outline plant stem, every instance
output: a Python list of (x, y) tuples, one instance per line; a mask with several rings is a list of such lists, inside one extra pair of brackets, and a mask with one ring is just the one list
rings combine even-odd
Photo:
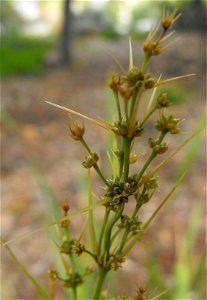
[(150, 57), (149, 55), (145, 53), (142, 65), (141, 70), (143, 72), (144, 72), (147, 65), (149, 61)]
[[(139, 210), (141, 206), (141, 204), (138, 204), (138, 202), (133, 213), (132, 218), (134, 218), (137, 214), (137, 213)], [(145, 188), (144, 187), (144, 189), (145, 189)]]
[(121, 230), (121, 228), (119, 228), (114, 234), (111, 239), (111, 246), (112, 244), (120, 232)]
[(144, 124), (148, 119), (154, 112), (156, 109), (156, 107), (154, 107), (144, 118), (140, 124), (140, 125), (138, 126), (143, 127)]
[[(94, 226), (93, 215), (93, 209), (91, 208), (88, 213), (89, 219), (89, 231), (91, 247), (92, 247), (94, 253), (97, 253), (97, 248), (96, 235)], [(93, 203), (92, 198), (91, 181), (90, 169), (88, 169), (88, 203), (89, 207), (92, 207)]]
[(137, 97), (139, 89), (138, 87), (137, 87), (134, 92), (134, 94), (132, 98), (130, 110), (129, 118), (131, 121), (131, 118), (133, 114), (134, 109)]
[(98, 276), (97, 278), (95, 290), (93, 298), (95, 300), (99, 300), (103, 284), (107, 274), (107, 270), (106, 270), (103, 268), (99, 267), (98, 272)]
[(97, 257), (90, 251), (86, 249), (84, 249), (84, 252), (88, 254), (96, 261), (96, 259)]
[[(156, 157), (157, 153), (154, 149), (153, 149), (150, 156), (146, 162), (145, 163), (143, 167), (137, 176), (136, 181), (137, 179), (137, 183), (138, 183), (145, 171), (155, 157)], [(158, 140), (159, 142), (160, 143), (161, 143), (165, 136), (167, 132), (166, 131), (162, 131)]]
[(131, 138), (130, 138), (126, 136), (124, 136), (123, 139), (123, 144), (124, 160), (124, 180), (126, 181), (128, 178), (129, 168), (130, 152)]
[[(121, 178), (123, 171), (123, 167), (124, 159), (124, 155), (123, 153), (119, 160), (120, 165), (119, 166), (120, 170), (119, 168), (119, 175)], [(121, 141), (121, 149), (123, 152), (124, 146), (124, 139), (122, 136)]]
[(116, 212), (110, 223), (109, 223), (105, 233), (105, 248), (104, 246), (106, 253), (107, 251), (107, 256), (109, 256), (109, 252), (111, 244), (111, 235), (113, 227), (116, 222), (120, 217), (123, 211), (123, 207), (118, 211)]
[(126, 229), (121, 241), (120, 245), (116, 253), (116, 254), (120, 254), (122, 250), (125, 245), (128, 235), (130, 231), (127, 229)]
[[(74, 261), (73, 254), (71, 254), (69, 255), (70, 259), (72, 272), (74, 275), (74, 273), (76, 269), (75, 262)], [(77, 287), (75, 286), (72, 287), (73, 295), (74, 300), (77, 300), (78, 299), (77, 294)]]
[(110, 186), (110, 184), (109, 184), (104, 176), (101, 171), (97, 164), (93, 166), (99, 176), (107, 186)]
[[(96, 164), (93, 166), (99, 176), (108, 187), (109, 185), (109, 184), (104, 176), (101, 171), (97, 164)], [(82, 138), (80, 140), (81, 144), (85, 147), (89, 154), (92, 155), (92, 152), (85, 140)]]
[(101, 231), (99, 239), (98, 252), (99, 255), (101, 251), (101, 248), (103, 237), (106, 227), (110, 212), (110, 209), (107, 208), (105, 211), (104, 221), (103, 222)]
[(88, 145), (84, 139), (83, 136), (80, 140), (81, 143), (86, 149), (91, 156), (92, 152)]
[(125, 116), (128, 124), (129, 121), (128, 110), (128, 100), (124, 100), (124, 104)]
[(75, 300), (79, 299), (77, 297), (77, 288), (75, 287), (72, 288), (73, 294), (73, 299)]
[(122, 116), (121, 115), (121, 111), (119, 99), (118, 92), (115, 92), (113, 93), (116, 101), (117, 108), (119, 120), (121, 123)]

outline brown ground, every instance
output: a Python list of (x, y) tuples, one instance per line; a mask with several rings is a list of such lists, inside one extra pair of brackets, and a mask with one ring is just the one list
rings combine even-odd
[[(4, 107), (13, 117), (19, 128), (19, 133), (13, 132), (18, 128), (7, 121), (7, 126), (3, 125), (2, 132), (2, 236), (7, 240), (32, 230), (48, 222), (44, 218), (46, 206), (46, 194), (42, 194), (37, 176), (31, 163), (31, 156), (37, 162), (43, 173), (55, 196), (60, 200), (64, 198), (70, 199), (72, 209), (85, 206), (79, 182), (80, 174), (85, 172), (80, 165), (80, 161), (84, 157), (85, 153), (81, 146), (70, 138), (67, 129), (68, 119), (66, 114), (46, 104), (44, 100), (54, 101), (59, 104), (64, 105), (94, 118), (104, 118), (110, 105), (106, 92), (106, 81), (109, 75), (116, 67), (104, 48), (102, 44), (113, 51), (124, 65), (127, 66), (127, 41), (111, 42), (101, 42), (93, 37), (83, 41), (75, 41), (75, 64), (72, 69), (58, 70), (49, 70), (40, 76), (13, 77), (2, 80), (2, 102)], [(120, 274), (121, 287), (120, 293), (126, 291), (128, 295), (133, 294), (137, 284), (147, 284), (147, 272), (146, 263), (153, 254), (160, 262), (160, 269), (169, 281), (174, 259), (179, 251), (179, 246), (182, 239), (187, 221), (194, 206), (198, 203), (202, 203), (205, 196), (205, 189), (204, 144), (200, 144), (197, 155), (191, 166), (191, 170), (188, 174), (184, 184), (171, 206), (165, 210), (151, 228), (138, 251), (133, 252)], [(181, 83), (189, 90), (189, 97), (187, 101), (173, 108), (177, 117), (187, 119), (182, 127), (184, 131), (193, 132), (204, 109), (205, 88), (204, 83), (205, 66), (203, 65), (204, 57), (204, 48), (202, 37), (194, 35), (190, 36), (184, 35), (183, 39), (175, 45), (161, 58), (154, 59), (152, 63), (152, 70), (157, 76), (161, 71), (164, 79), (171, 76), (189, 73), (197, 73), (197, 77), (186, 79)], [(34, 276), (45, 282), (46, 273), (51, 264), (52, 256), (49, 252), (47, 238), (45, 233), (40, 232), (27, 239), (14, 242), (11, 247), (17, 256), (29, 269)], [(33, 289), (3, 250), (2, 252), (3, 264), (2, 284), (4, 288), (2, 299), (34, 299), (36, 296)], [(185, 152), (181, 151), (163, 171), (159, 173), (161, 186), (154, 201), (146, 206), (143, 211), (142, 217), (147, 218), (162, 198), (168, 192), (177, 169), (185, 157)], [(103, 157), (104, 153), (107, 132), (86, 122), (86, 135), (90, 145)], [(197, 243), (197, 257), (202, 253), (204, 232), (201, 227)], [(184, 139), (184, 135), (169, 138), (171, 149)], [(136, 62), (140, 62), (140, 53), (136, 52), (139, 47), (134, 41), (134, 54), (136, 58)], [(205, 220), (205, 216), (199, 222), (200, 227)], [(96, 187), (97, 193), (101, 194), (102, 190)], [(101, 165), (106, 168), (102, 157)], [(93, 174), (93, 182), (98, 182)], [(145, 151), (144, 143), (140, 148)], [(4, 272), (8, 276), (5, 280)]]

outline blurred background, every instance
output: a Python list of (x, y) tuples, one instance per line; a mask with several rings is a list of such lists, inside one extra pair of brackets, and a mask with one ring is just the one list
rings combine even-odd
[[(197, 0), (181, 1), (143, 1), (137, 0), (117, 1), (95, 0), (87, 1), (65, 0), (49, 1), (27, 0), (2, 0), (1, 5), (0, 31), (1, 43), (1, 158), (2, 238), (8, 240), (46, 224), (59, 217), (59, 203), (64, 199), (69, 199), (72, 211), (87, 205), (86, 195), (86, 174), (80, 163), (85, 155), (85, 151), (69, 137), (67, 115), (43, 102), (48, 100), (71, 108), (91, 117), (114, 120), (114, 106), (113, 97), (106, 87), (111, 74), (120, 71), (112, 57), (116, 57), (127, 70), (128, 66), (128, 37), (131, 36), (135, 62), (139, 67), (143, 59), (142, 44), (151, 26), (157, 22), (162, 14), (163, 8), (173, 10), (177, 8), (182, 14), (175, 27), (176, 35), (180, 37), (163, 55), (151, 59), (150, 68), (156, 79), (161, 73), (163, 78), (193, 73), (197, 75), (169, 84), (164, 88), (174, 105), (172, 110), (177, 117), (186, 120), (182, 124), (183, 135), (169, 137), (168, 141), (171, 151), (192, 132), (205, 125), (206, 62), (205, 58), (206, 44), (206, 1)], [(118, 295), (134, 296), (138, 286), (146, 287), (149, 295), (153, 296), (166, 291), (159, 299), (181, 300), (186, 299), (206, 299), (205, 240), (205, 165), (204, 160), (205, 148), (204, 135), (200, 134), (183, 150), (174, 157), (159, 174), (160, 180), (160, 187), (154, 199), (142, 209), (141, 220), (147, 219), (170, 189), (173, 183), (184, 170), (188, 170), (184, 184), (154, 222), (140, 244), (129, 256), (114, 285)], [(55, 246), (45, 230), (26, 239), (14, 242), (10, 247), (18, 258), (43, 285), (48, 286), (47, 269), (54, 268)], [(34, 289), (3, 249), (2, 254), (2, 267), (3, 273), (1, 299), (36, 299), (37, 295)], [(104, 172), (109, 175), (109, 165), (104, 148), (111, 143), (105, 131), (86, 122), (86, 140), (100, 156)], [(94, 190), (102, 196), (101, 183), (93, 173)], [(139, 152), (148, 155), (147, 143), (143, 137), (140, 141)], [(78, 231), (84, 222), (85, 217), (74, 219), (73, 230)], [(151, 134), (153, 125), (153, 118), (146, 132)], [(97, 224), (102, 221), (98, 211)], [(59, 292), (59, 299), (65, 297)], [(147, 157), (144, 155), (139, 164)]]

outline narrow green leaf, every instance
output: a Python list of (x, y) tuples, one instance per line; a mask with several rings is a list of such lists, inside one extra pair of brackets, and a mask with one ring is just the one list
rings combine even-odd
[(25, 266), (19, 261), (15, 255), (8, 246), (5, 246), (5, 249), (11, 258), (17, 266), (27, 278), (32, 284), (35, 288), (39, 295), (40, 295), (41, 299), (51, 299), (51, 298), (45, 291), (42, 287), (34, 278), (29, 272)]
[(91, 178), (90, 169), (88, 169), (88, 205), (90, 208), (88, 212), (89, 216), (89, 230), (90, 240), (91, 246), (93, 250), (93, 253), (96, 253), (97, 251), (97, 244), (95, 232), (94, 226), (93, 215), (93, 210), (92, 205), (93, 207), (92, 199), (91, 182)]
[(2, 246), (5, 246), (14, 242), (18, 240), (21, 240), (26, 238), (34, 234), (48, 229), (51, 227), (64, 221), (75, 217), (82, 214), (88, 213), (89, 210), (98, 207), (106, 202), (106, 200), (101, 200), (89, 207), (86, 207), (79, 210), (73, 213), (67, 214), (69, 215), (65, 217), (57, 220), (51, 223), (38, 228), (27, 233), (23, 234), (19, 236), (9, 240), (3, 243)]
[(178, 187), (182, 182), (184, 178), (186, 173), (184, 173), (178, 180), (175, 184), (171, 190), (158, 207), (148, 220), (144, 225), (142, 228), (142, 229), (132, 241), (129, 245), (123, 252), (123, 256), (125, 256), (133, 247), (137, 242), (143, 235), (146, 231), (150, 224), (154, 219), (157, 215), (160, 210), (166, 203)]

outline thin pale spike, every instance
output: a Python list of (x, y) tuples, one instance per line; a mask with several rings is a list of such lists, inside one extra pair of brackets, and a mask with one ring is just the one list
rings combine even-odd
[(129, 37), (129, 69), (130, 71), (133, 67), (134, 66), (133, 61), (133, 53), (131, 41), (131, 37)]
[(159, 299), (159, 297), (165, 294), (170, 290), (168, 289), (164, 291), (152, 298), (149, 300), (154, 300)]
[(161, 81), (156, 83), (155, 86), (159, 86), (175, 80), (179, 80), (180, 79), (189, 77), (197, 75), (194, 73), (191, 74), (189, 74), (175, 77), (165, 80)]
[(186, 172), (182, 174), (175, 184), (171, 190), (158, 207), (147, 221), (141, 229), (143, 230), (138, 234), (137, 234), (129, 245), (122, 254), (124, 256), (128, 254), (128, 253), (134, 246), (137, 242), (143, 235), (146, 231), (150, 224), (156, 216), (160, 210), (166, 203), (174, 193), (178, 187), (182, 182), (183, 181), (186, 174)]
[(174, 31), (171, 32), (160, 40), (163, 42), (170, 37), (176, 32)]
[(146, 175), (140, 183), (139, 186), (140, 186), (153, 175), (165, 164), (179, 151), (189, 142), (197, 135), (203, 130), (199, 130), (194, 133), (182, 143), (173, 151), (162, 161), (150, 172)]
[(120, 62), (112, 52), (112, 51), (107, 48), (104, 46), (103, 45), (104, 48), (108, 53), (120, 69), (124, 75), (125, 74), (128, 72), (124, 69), (124, 68)]
[(162, 52), (166, 50), (168, 48), (173, 44), (182, 39), (180, 38), (182, 37), (178, 37), (176, 38), (167, 44), (166, 46), (162, 47)]
[(97, 125), (103, 128), (108, 130), (112, 128), (112, 125), (106, 122), (98, 121), (92, 118), (86, 116), (80, 113), (73, 110), (57, 104), (53, 103), (49, 101), (44, 101), (47, 103), (51, 105), (67, 112), (71, 114), (73, 114), (85, 119), (92, 122)]
[[(152, 105), (154, 98), (155, 95), (157, 90), (157, 88), (156, 86), (153, 90), (152, 94), (149, 101), (147, 108), (147, 113), (148, 113)], [(160, 82), (162, 75), (162, 73), (159, 77), (157, 82)]]
[(16, 237), (5, 242), (0, 246), (6, 247), (5, 246), (19, 240), (22, 240), (36, 233), (46, 230), (55, 225), (67, 220), (75, 217), (79, 215), (87, 213), (89, 210), (94, 209), (101, 205), (102, 205), (107, 201), (105, 200), (101, 200), (89, 207), (86, 207), (79, 210), (73, 213), (67, 214), (69, 215), (65, 217), (51, 223), (43, 226), (31, 231)]
[(174, 193), (178, 187), (183, 181), (185, 177), (186, 173), (185, 171), (180, 177), (171, 190), (161, 203), (151, 216), (148, 220), (144, 225), (142, 228), (144, 232), (148, 227), (149, 225), (158, 213), (160, 210)]

